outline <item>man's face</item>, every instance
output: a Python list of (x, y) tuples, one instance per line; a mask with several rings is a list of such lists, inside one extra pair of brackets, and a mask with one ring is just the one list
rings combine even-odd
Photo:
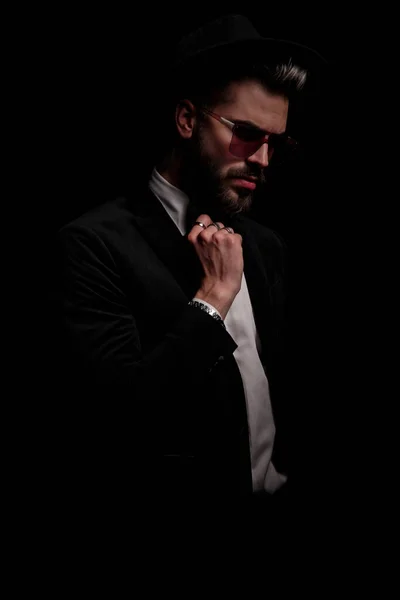
[[(232, 215), (249, 210), (255, 190), (265, 182), (265, 171), (269, 163), (268, 141), (264, 142), (253, 154), (244, 158), (237, 158), (230, 151), (232, 136), (232, 129), (206, 113), (197, 124), (189, 143), (188, 161), (191, 180), (190, 186), (197, 197), (206, 196), (222, 214)], [(285, 132), (288, 113), (288, 100), (283, 96), (270, 93), (256, 80), (231, 83), (223, 99), (212, 107), (212, 111), (234, 123), (247, 124), (269, 133), (279, 134)]]

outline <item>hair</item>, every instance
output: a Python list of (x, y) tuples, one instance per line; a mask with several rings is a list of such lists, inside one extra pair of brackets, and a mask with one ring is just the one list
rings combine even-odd
[(239, 49), (223, 48), (213, 51), (212, 60), (207, 56), (192, 60), (187, 68), (176, 73), (166, 84), (168, 88), (168, 99), (166, 107), (166, 120), (165, 143), (170, 143), (176, 134), (174, 122), (174, 114), (177, 103), (183, 99), (189, 99), (196, 105), (200, 105), (210, 108), (225, 98), (230, 84), (241, 81), (258, 81), (270, 92), (283, 95), (288, 98), (290, 102), (300, 98), (305, 86), (307, 78), (307, 71), (292, 62), (290, 58), (284, 61), (275, 58), (271, 56), (267, 62), (254, 61), (254, 55), (245, 54)]
[(204, 97), (208, 95), (214, 96), (219, 94), (231, 83), (245, 80), (256, 79), (270, 91), (279, 93), (293, 99), (303, 90), (307, 77), (307, 71), (292, 62), (292, 58), (288, 57), (284, 60), (270, 54), (267, 61), (254, 59), (257, 54), (251, 50), (244, 52), (241, 46), (232, 48), (224, 47), (214, 50), (211, 58), (207, 54), (191, 61), (184, 72), (177, 73), (175, 89), (175, 96), (185, 97), (189, 96), (194, 97), (200, 94)]
[(302, 91), (304, 88), (307, 78), (307, 71), (304, 69), (294, 64), (290, 60), (286, 63), (281, 63), (274, 66), (272, 70), (267, 69), (270, 73), (272, 87), (276, 86), (277, 90), (281, 92), (289, 97)]

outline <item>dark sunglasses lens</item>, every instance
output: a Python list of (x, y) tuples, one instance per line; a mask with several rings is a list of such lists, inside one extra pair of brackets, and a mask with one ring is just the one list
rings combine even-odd
[(247, 158), (257, 151), (263, 143), (265, 136), (264, 134), (260, 135), (258, 131), (248, 127), (242, 126), (236, 126), (233, 131), (230, 148), (230, 152), (235, 156), (242, 158)]
[(264, 139), (265, 135), (264, 133), (253, 127), (248, 126), (244, 125), (235, 125), (234, 130), (234, 135), (239, 139), (247, 143), (256, 142)]
[[(243, 126), (236, 126), (233, 131), (230, 147), (231, 154), (239, 158), (247, 158), (255, 153), (265, 141), (265, 134), (260, 135), (257, 130)], [(269, 159), (275, 164), (285, 162), (292, 154), (297, 147), (297, 142), (291, 138), (285, 135), (277, 135), (271, 134), (268, 139), (268, 151)]]
[(241, 140), (235, 138), (235, 136), (232, 136), (232, 140), (230, 146), (230, 153), (239, 158), (246, 158), (250, 156), (256, 152), (260, 147), (262, 145), (262, 141), (254, 142), (245, 142)]

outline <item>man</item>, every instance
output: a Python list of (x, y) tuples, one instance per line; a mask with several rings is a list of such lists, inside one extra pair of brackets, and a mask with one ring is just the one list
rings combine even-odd
[(293, 54), (317, 60), (313, 52), (297, 45), (262, 39), (246, 18), (231, 14), (206, 25), (182, 40), (168, 74), (167, 130), (163, 136), (162, 153), (145, 188), (136, 190), (131, 196), (103, 204), (64, 226), (58, 236), (62, 260), (60, 272), (60, 322), (62, 327), (63, 369), (72, 440), (66, 455), (74, 476), (87, 486), (99, 486), (118, 495), (128, 486), (138, 496), (158, 495), (164, 498), (206, 499), (259, 497), (266, 501), (283, 493), (290, 481), (286, 436), (288, 402), (284, 336), (285, 328), (285, 244), (277, 234), (245, 216), (251, 207), (254, 193), (264, 185), (266, 169), (290, 155), (296, 143), (286, 134), (291, 101), (304, 88), (308, 73), (291, 60)]

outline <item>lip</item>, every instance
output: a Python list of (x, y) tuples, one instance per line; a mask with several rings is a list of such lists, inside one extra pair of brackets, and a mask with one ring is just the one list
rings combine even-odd
[(236, 184), (242, 187), (253, 190), (256, 188), (256, 180), (241, 178), (233, 178)]

